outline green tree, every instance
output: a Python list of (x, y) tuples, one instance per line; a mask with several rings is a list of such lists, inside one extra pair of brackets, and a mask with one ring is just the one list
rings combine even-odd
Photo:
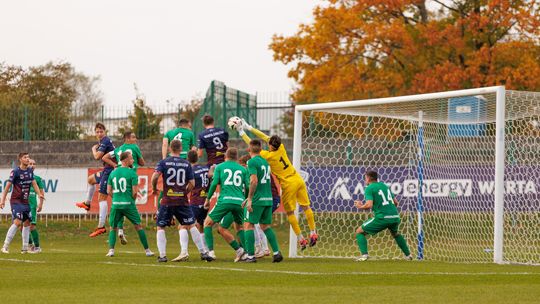
[(139, 139), (155, 139), (161, 137), (160, 124), (163, 118), (154, 114), (151, 108), (147, 106), (144, 95), (139, 93), (136, 85), (135, 84), (136, 98), (133, 102), (133, 112), (130, 113), (128, 117), (129, 123), (125, 124), (118, 129), (119, 134), (123, 134), (128, 129), (133, 131)]
[[(80, 131), (79, 123), (74, 118), (74, 106), (79, 100), (81, 104), (86, 104), (88, 100), (83, 98), (86, 95), (98, 94), (96, 85), (88, 87), (91, 78), (77, 71), (68, 62), (50, 62), (44, 65), (26, 68), (0, 63), (0, 110), (3, 114), (0, 118), (0, 140), (44, 140), (75, 139), (79, 137)], [(94, 99), (95, 102), (100, 103), (101, 99)], [(81, 89), (86, 86), (86, 90)]]

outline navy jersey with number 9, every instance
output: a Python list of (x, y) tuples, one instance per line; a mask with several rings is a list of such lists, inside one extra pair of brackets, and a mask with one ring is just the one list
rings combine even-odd
[(174, 206), (185, 206), (189, 205), (187, 194), (187, 188), (188, 184), (193, 178), (193, 172), (191, 166), (188, 161), (176, 156), (170, 156), (158, 163), (154, 171), (160, 172), (163, 176), (163, 197), (161, 201), (161, 205)]
[(199, 134), (198, 139), (198, 148), (206, 150), (207, 156), (207, 165), (210, 166), (215, 164), (219, 164), (224, 162), (224, 156), (226, 151), (228, 147), (228, 143), (229, 135), (224, 129), (220, 128), (208, 128)]

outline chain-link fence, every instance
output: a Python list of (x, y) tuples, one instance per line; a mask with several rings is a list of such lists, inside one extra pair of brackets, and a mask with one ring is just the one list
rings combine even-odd
[[(213, 81), (203, 101), (197, 105), (201, 107), (193, 114), (193, 106), (186, 110), (186, 105), (177, 103), (164, 103), (152, 105), (141, 104), (137, 102), (121, 105), (106, 105), (91, 109), (85, 108), (60, 109), (52, 111), (46, 111), (35, 105), (20, 104), (16, 106), (10, 105), (0, 105), (0, 136), (0, 141), (81, 140), (94, 138), (94, 129), (96, 122), (101, 122), (106, 126), (109, 136), (120, 137), (124, 130), (129, 129), (133, 130), (140, 139), (159, 139), (167, 131), (177, 127), (180, 118), (187, 118), (192, 121), (193, 130), (196, 134), (203, 130), (201, 118), (205, 114), (210, 114), (215, 118), (216, 126), (225, 127), (229, 117), (236, 116), (244, 118), (255, 126), (266, 132), (277, 134), (285, 138), (292, 136), (292, 104), (289, 100), (289, 93), (269, 93), (249, 94), (226, 86), (221, 82)], [(231, 132), (232, 137), (237, 136), (236, 132)]]

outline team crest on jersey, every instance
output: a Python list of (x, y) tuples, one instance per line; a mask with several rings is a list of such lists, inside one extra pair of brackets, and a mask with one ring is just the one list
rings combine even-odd
[(148, 199), (148, 176), (139, 176), (138, 179), (138, 186), (139, 186), (136, 200), (136, 204), (138, 204), (143, 205), (147, 203)]

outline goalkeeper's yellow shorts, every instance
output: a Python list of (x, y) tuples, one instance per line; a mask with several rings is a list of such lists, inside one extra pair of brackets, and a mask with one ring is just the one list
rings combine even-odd
[(308, 194), (306, 185), (304, 181), (300, 175), (296, 174), (292, 176), (281, 181), (282, 194), (281, 197), (282, 203), (286, 212), (293, 212), (296, 208), (296, 203), (302, 206), (310, 206), (310, 202)]

